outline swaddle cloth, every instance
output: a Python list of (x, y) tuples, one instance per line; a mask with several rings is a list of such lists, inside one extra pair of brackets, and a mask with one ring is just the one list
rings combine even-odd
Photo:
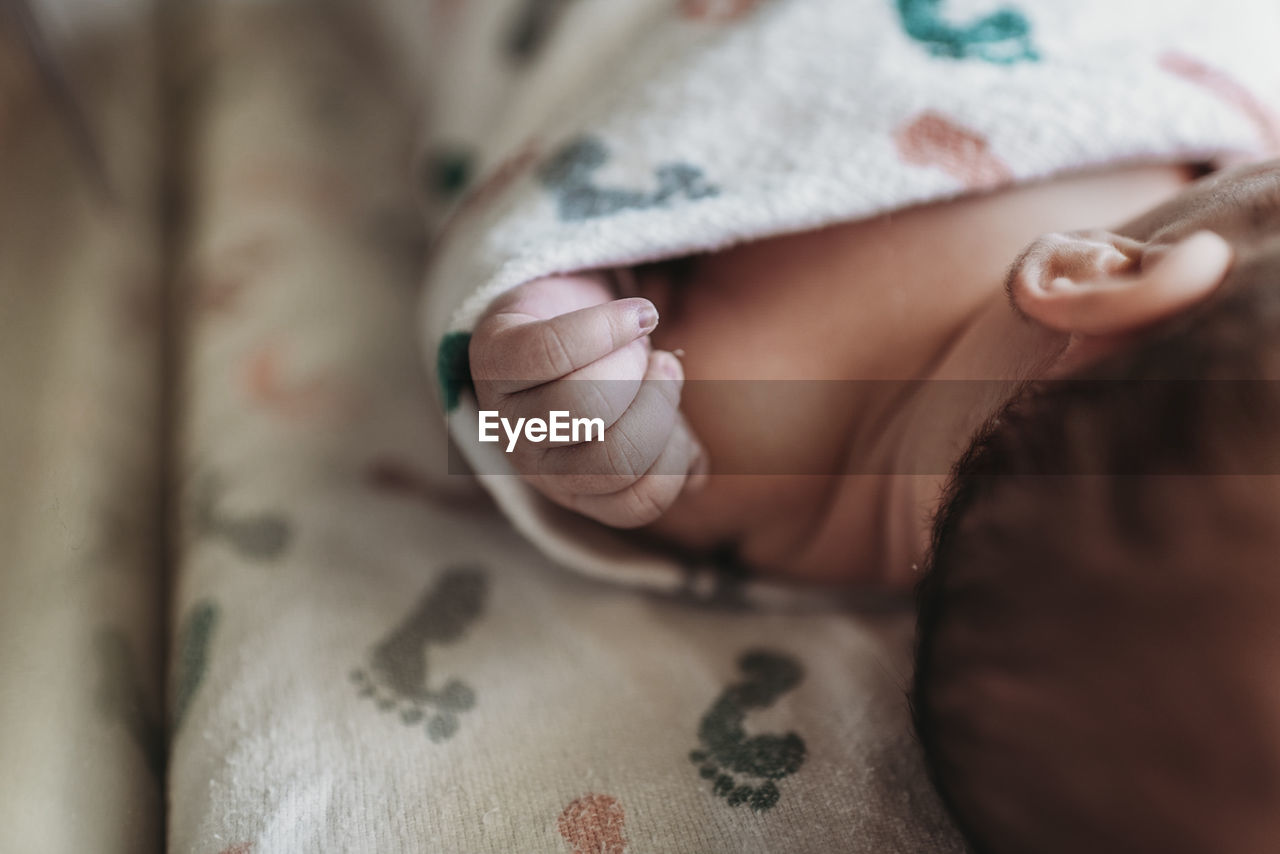
[(1192, 0), (962, 2), (958, 0), (578, 0), (437, 5), (436, 33), (447, 46), (437, 52), (424, 174), (439, 223), (420, 316), (430, 366), (439, 377), (453, 440), (516, 526), (556, 561), (595, 576), (671, 590), (691, 584), (690, 570), (548, 502), (508, 472), (498, 446), (477, 443), (477, 407), (468, 389), (467, 344), (472, 327), (497, 294), (551, 273), (615, 267), (717, 249), (734, 243), (864, 218), (881, 212), (1109, 164), (1259, 156), (1280, 150), (1280, 68), (1272, 57), (1280, 6), (1256, 0), (1226, 0), (1209, 9)]

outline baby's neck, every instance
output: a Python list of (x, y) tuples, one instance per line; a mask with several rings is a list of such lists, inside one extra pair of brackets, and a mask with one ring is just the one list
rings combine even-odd
[[(1013, 380), (1029, 379), (1062, 348), (1062, 339), (1037, 332), (1008, 309), (1002, 288), (1007, 265), (1039, 233), (1119, 223), (1175, 192), (1189, 177), (1178, 167), (1147, 167), (1069, 178), (899, 212), (875, 219), (748, 244), (696, 259), (670, 300), (657, 300), (664, 319), (654, 335), (656, 347), (684, 349), (687, 385), (682, 409), (711, 454), (713, 477), (704, 492), (682, 498), (653, 531), (683, 545), (702, 549), (731, 543), (750, 566), (795, 578), (903, 586), (923, 558), (929, 521), (949, 469), (976, 428), (1001, 404)], [(704, 392), (697, 380), (844, 380), (813, 401), (812, 411)], [(794, 463), (794, 474), (724, 475), (745, 463), (769, 470)], [(938, 395), (948, 384), (965, 388), (959, 399)]]
[[(858, 500), (890, 508), (881, 527), (884, 536), (878, 554), (867, 556), (888, 568), (885, 578), (891, 586), (911, 584), (925, 557), (932, 523), (951, 470), (977, 431), (1027, 381), (1042, 377), (1052, 370), (1068, 344), (1068, 337), (1027, 321), (1012, 310), (1004, 286), (1006, 273), (1002, 266), (998, 275), (988, 268), (981, 280), (972, 280), (971, 303), (962, 298), (936, 307), (951, 323), (934, 358), (917, 375), (921, 381), (884, 419), (885, 428), (860, 447), (850, 447), (850, 459), (873, 459), (875, 470), (893, 473), (869, 483)], [(974, 201), (988, 209), (960, 215), (967, 202), (959, 201), (942, 227), (966, 231), (978, 256), (983, 245), (1002, 241), (998, 235), (1025, 234), (1029, 226), (1039, 233), (1077, 229), (1090, 222), (1112, 226), (1173, 195), (1194, 176), (1180, 167), (1147, 167), (1059, 179)], [(1002, 256), (1008, 261), (1017, 256), (1017, 250)]]

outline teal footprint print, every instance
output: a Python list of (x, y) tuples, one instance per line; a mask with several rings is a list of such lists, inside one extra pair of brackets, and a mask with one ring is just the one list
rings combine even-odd
[(1039, 60), (1039, 54), (1031, 40), (1031, 25), (1027, 17), (1015, 8), (1004, 7), (963, 25), (952, 23), (945, 18), (942, 9), (945, 0), (895, 0), (904, 31), (912, 38), (923, 45), (935, 56), (952, 59), (977, 59), (996, 64), (1011, 64)]
[(176, 653), (174, 671), (171, 732), (176, 734), (180, 728), (190, 706), (207, 673), (212, 643), (218, 626), (220, 613), (218, 608), (211, 600), (200, 600), (190, 607), (180, 624), (176, 640)]
[(96, 706), (103, 716), (122, 725), (142, 754), (157, 785), (163, 780), (165, 761), (162, 724), (147, 698), (143, 689), (138, 663), (129, 640), (120, 629), (113, 627), (100, 629), (95, 636), (94, 645), (98, 667), (98, 677), (96, 691)]
[(468, 332), (450, 332), (445, 335), (440, 344), (437, 353), (437, 378), (440, 385), (443, 405), (447, 413), (452, 412), (460, 403), (462, 391), (471, 388), (473, 384), (469, 362), (469, 346), (472, 335)]
[(290, 523), (283, 515), (268, 511), (253, 515), (235, 516), (225, 512), (221, 505), (223, 490), (221, 482), (215, 475), (208, 475), (199, 481), (193, 502), (193, 526), (198, 536), (222, 540), (242, 557), (256, 561), (272, 561), (282, 556), (288, 548), (292, 534)]
[(744, 679), (728, 686), (702, 718), (698, 732), (700, 747), (690, 752), (690, 760), (699, 767), (700, 777), (712, 782), (713, 792), (726, 800), (730, 806), (748, 805), (756, 812), (772, 809), (781, 797), (776, 782), (792, 774), (802, 766), (806, 757), (806, 745), (802, 738), (793, 732), (748, 736), (743, 726), (746, 715), (751, 711), (770, 707), (781, 696), (795, 688), (803, 678), (803, 669), (795, 659), (787, 655), (764, 650), (750, 650), (737, 662)]
[(459, 728), (461, 714), (475, 706), (476, 694), (469, 684), (457, 678), (448, 679), (438, 688), (431, 687), (426, 652), (430, 645), (455, 643), (482, 613), (487, 595), (487, 577), (480, 571), (471, 567), (448, 570), (424, 593), (412, 611), (370, 651), (366, 667), (353, 670), (350, 676), (360, 696), (370, 698), (381, 711), (398, 711), (400, 720), (407, 726), (424, 725), (429, 740), (439, 743), (450, 739)]
[(458, 198), (473, 178), (475, 159), (475, 153), (469, 148), (458, 145), (453, 146), (442, 146), (427, 157), (427, 166), (422, 175), (426, 187), (432, 195), (442, 199)]
[(596, 136), (583, 136), (569, 142), (556, 152), (543, 167), (539, 174), (544, 186), (556, 196), (559, 219), (568, 222), (588, 220), (612, 215), (625, 210), (639, 210), (669, 206), (679, 199), (696, 200), (717, 195), (720, 188), (706, 181), (701, 169), (686, 163), (677, 162), (660, 165), (655, 170), (656, 188), (650, 191), (597, 186), (593, 174), (608, 162), (610, 155), (606, 145)]

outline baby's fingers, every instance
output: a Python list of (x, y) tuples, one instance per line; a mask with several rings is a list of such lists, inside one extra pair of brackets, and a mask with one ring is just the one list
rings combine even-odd
[[(650, 346), (647, 338), (641, 338), (564, 378), (501, 398), (498, 403), (503, 414), (513, 420), (520, 418), (548, 418), (551, 412), (566, 412), (573, 418), (600, 419), (606, 431), (616, 423), (631, 405), (643, 387), (650, 360)], [(578, 443), (574, 441), (559, 442), (549, 441), (545, 444), (529, 448), (539, 456), (549, 448)]]
[(649, 472), (627, 487), (615, 493), (602, 495), (582, 494), (571, 497), (568, 506), (572, 509), (609, 526), (620, 528), (635, 528), (654, 522), (675, 502), (692, 477), (704, 478), (705, 458), (698, 443), (681, 420), (671, 435), (670, 440)]
[[(556, 491), (573, 494), (609, 494), (619, 492), (652, 471), (674, 437), (674, 432), (680, 423), (679, 407), (683, 378), (682, 366), (673, 354), (662, 350), (650, 353), (644, 378), (630, 405), (604, 432), (603, 440), (547, 449), (537, 461), (536, 474), (541, 478), (547, 478)], [(677, 468), (664, 473), (683, 473), (686, 468)]]
[(607, 302), (545, 319), (530, 320), (528, 314), (499, 312), (484, 319), (474, 333), (471, 346), (472, 372), (477, 383), (486, 383), (492, 393), (503, 395), (520, 391), (561, 378), (600, 359), (651, 332), (657, 326), (657, 311), (649, 301), (640, 297)]

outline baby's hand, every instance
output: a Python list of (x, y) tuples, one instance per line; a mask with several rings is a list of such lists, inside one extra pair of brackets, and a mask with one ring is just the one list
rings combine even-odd
[(659, 322), (655, 306), (643, 298), (615, 299), (600, 275), (553, 276), (525, 284), (498, 299), (477, 325), (470, 343), (470, 363), (480, 409), (496, 410), (513, 424), (519, 418), (547, 418), (553, 410), (569, 411), (571, 418), (601, 418), (605, 426), (604, 441), (517, 443), (512, 453), (515, 469), (554, 502), (613, 527), (630, 528), (652, 523), (666, 511), (686, 487), (698, 487), (706, 478), (706, 455), (678, 410), (684, 370), (674, 353), (652, 350), (648, 336)]

